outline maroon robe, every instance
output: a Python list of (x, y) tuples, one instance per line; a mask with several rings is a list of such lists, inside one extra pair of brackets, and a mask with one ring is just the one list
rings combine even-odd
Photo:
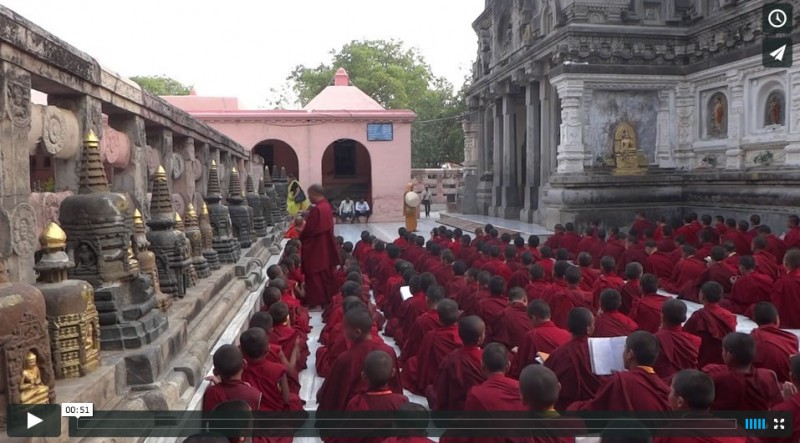
[(786, 411), (791, 412), (792, 416), (792, 421), (791, 425), (792, 433), (791, 438), (774, 439), (770, 439), (771, 442), (780, 443), (795, 443), (800, 441), (800, 393), (799, 393), (773, 407), (772, 410), (781, 412)]
[(435, 443), (434, 441), (426, 437), (417, 437), (412, 436), (408, 437), (391, 437), (381, 440), (385, 443)]
[(686, 241), (686, 243), (691, 245), (695, 247), (699, 246), (699, 240), (697, 237), (697, 233), (699, 232), (700, 228), (693, 224), (685, 224), (677, 229), (675, 232), (675, 238), (682, 236)]
[(509, 375), (517, 379), (521, 371), (525, 367), (534, 362), (539, 352), (550, 354), (558, 347), (570, 341), (572, 338), (571, 334), (566, 330), (558, 327), (553, 322), (548, 320), (536, 327), (532, 327), (523, 337)]
[(674, 267), (672, 275), (669, 279), (660, 279), (659, 286), (666, 291), (673, 294), (681, 294), (683, 288), (694, 284), (697, 280), (705, 271), (707, 266), (705, 262), (699, 260), (693, 256), (689, 258), (679, 260)]
[(457, 295), (467, 287), (468, 283), (466, 276), (455, 276), (446, 286), (446, 293), (447, 297), (452, 299), (456, 299)]
[(544, 280), (548, 282), (553, 282), (553, 271), (555, 263), (555, 260), (551, 258), (544, 258), (536, 263), (544, 269)]
[(770, 302), (773, 283), (770, 277), (761, 273), (756, 271), (740, 277), (736, 281), (732, 288), (730, 296), (725, 298), (721, 303), (725, 308), (736, 314), (745, 315), (749, 315), (750, 308), (755, 304), (763, 301)]
[(669, 411), (668, 397), (671, 389), (650, 367), (636, 367), (631, 370), (614, 374), (602, 385), (593, 399), (572, 403), (567, 410), (578, 411), (629, 411), (644, 412), (657, 411)]
[(633, 263), (637, 263), (641, 264), (643, 268), (646, 264), (649, 257), (644, 248), (641, 244), (637, 243), (629, 246), (622, 255), (619, 261), (617, 261), (617, 270), (620, 275), (624, 275), (625, 270), (628, 264)]
[(301, 340), (295, 368), (297, 372), (301, 371), (307, 367), (307, 358), (310, 354), (307, 343), (307, 338), (303, 332), (293, 327), (285, 325), (275, 325), (269, 339), (270, 343), (274, 343), (282, 348), (284, 355), (291, 356), (294, 347), (297, 340)]
[(578, 245), (581, 241), (581, 237), (577, 233), (573, 232), (566, 232), (561, 239), (559, 247), (565, 249), (569, 252), (571, 260), (576, 257), (578, 249)]
[[(317, 347), (316, 356), (315, 368), (318, 375), (323, 378), (327, 378), (329, 375), (334, 363), (339, 355), (351, 347), (351, 343), (346, 338), (343, 333), (343, 323), (333, 330), (332, 336), (333, 340), (330, 345)], [(372, 340), (381, 343), (385, 342), (378, 333), (377, 326), (373, 323), (371, 332)]]
[(740, 372), (732, 369), (725, 365), (712, 364), (702, 369), (713, 379), (716, 393), (714, 402), (711, 409), (719, 411), (766, 411), (782, 401), (781, 388), (774, 372), (768, 369), (752, 368), (747, 372)]
[(735, 275), (729, 266), (722, 263), (710, 263), (707, 267), (692, 285), (685, 286), (679, 294), (680, 298), (696, 302), (699, 302), (699, 293), (700, 289), (704, 283), (711, 281), (719, 283), (723, 288), (723, 294), (730, 294), (732, 289), (731, 277)]
[(525, 411), (526, 409), (521, 400), (518, 381), (500, 374), (492, 374), (482, 384), (472, 387), (467, 395), (464, 411), (485, 411), (489, 412), (498, 411)]
[(619, 291), (625, 285), (625, 281), (621, 278), (614, 274), (603, 274), (598, 277), (592, 289), (592, 310), (595, 311), (599, 310), (600, 306), (600, 294), (607, 289), (613, 289)]
[(402, 394), (402, 387), (400, 381), (400, 371), (394, 350), (388, 345), (370, 339), (355, 344), (346, 351), (338, 356), (331, 370), (329, 377), (325, 379), (317, 394), (318, 410), (323, 411), (342, 411), (353, 397), (368, 390), (366, 382), (361, 375), (366, 357), (371, 351), (380, 350), (390, 355), (394, 361), (395, 375), (389, 383), (391, 390), (398, 394)]
[(584, 291), (591, 292), (593, 288), (594, 284), (601, 275), (600, 271), (596, 269), (589, 267), (580, 267), (582, 278), (580, 283), (579, 288)]
[(559, 399), (556, 405), (556, 409), (563, 410), (569, 405), (577, 401), (589, 400), (595, 397), (603, 379), (592, 372), (587, 337), (573, 337), (570, 341), (558, 347), (551, 352), (544, 365), (555, 373), (562, 387), (560, 392)]
[(486, 288), (479, 288), (477, 291), (464, 294), (465, 295), (462, 299), (462, 303), (461, 307), (464, 311), (464, 315), (479, 315), (479, 305), (482, 300), (487, 299), (491, 296), (490, 291)]
[(721, 242), (723, 244), (728, 241), (733, 242), (736, 248), (736, 253), (739, 255), (751, 255), (751, 246), (750, 241), (745, 233), (742, 232), (737, 229), (728, 229), (723, 236)]
[(622, 299), (622, 303), (619, 309), (620, 312), (626, 315), (630, 314), (634, 306), (642, 296), (642, 291), (639, 280), (635, 279), (636, 280), (630, 280), (625, 283), (619, 291)]
[[(281, 357), (289, 359), (283, 353), (282, 348), (278, 345), (271, 343), (269, 345), (269, 350), (266, 358), (270, 361), (276, 363), (283, 364), (283, 360)], [(287, 375), (289, 383), (290, 390), (295, 394), (299, 393), (300, 387), (297, 371), (287, 371)]]
[(401, 362), (406, 362), (412, 357), (416, 355), (426, 334), (442, 326), (437, 309), (431, 309), (424, 314), (418, 317), (410, 331), (406, 335), (407, 337), (401, 351), (399, 358)]
[(507, 306), (501, 315), (500, 320), (493, 331), (493, 340), (506, 345), (509, 350), (521, 346), (523, 339), (529, 330), (532, 329), (532, 324), (527, 314), (527, 307), (522, 303), (515, 302)]
[(701, 338), (701, 343), (698, 358), (698, 366), (701, 368), (709, 364), (722, 364), (722, 340), (727, 334), (735, 331), (737, 323), (736, 316), (719, 305), (715, 303), (709, 304), (694, 312), (684, 325), (684, 331), (695, 335)]
[(584, 307), (592, 310), (592, 297), (590, 293), (582, 291), (577, 288), (565, 288), (555, 293), (551, 296), (543, 299), (551, 307), (551, 320), (557, 325), (562, 328), (567, 328), (567, 318), (569, 313), (573, 308)]
[(783, 240), (786, 250), (794, 248), (800, 248), (800, 227), (794, 227), (786, 232)]
[(756, 271), (764, 274), (770, 277), (774, 281), (780, 277), (780, 270), (777, 262), (774, 256), (767, 251), (760, 251), (752, 255), (756, 262)]
[[(394, 393), (387, 387), (380, 389), (367, 391), (353, 397), (346, 406), (345, 411), (352, 412), (389, 412), (398, 411), (403, 404), (408, 403), (408, 398), (401, 394)], [(383, 437), (358, 437), (358, 431), (354, 431), (354, 435), (347, 437), (324, 438), (325, 443), (379, 443), (383, 441)], [(392, 420), (386, 417), (386, 421), (380, 420), (372, 423), (372, 426), (389, 428), (393, 425)]]
[(431, 409), (435, 411), (460, 411), (464, 409), (467, 394), (472, 387), (480, 384), (487, 379), (482, 369), (482, 352), (479, 347), (471, 346), (465, 346), (451, 352), (442, 361), (432, 387), (426, 393)]
[(331, 286), (333, 271), (339, 262), (339, 250), (333, 234), (334, 227), (333, 212), (329, 202), (323, 198), (310, 208), (305, 226), (300, 235), (302, 259), (302, 271), (306, 278), (305, 286), (306, 294), (305, 303), (310, 306), (315, 306), (328, 304), (330, 297), (335, 291)]
[(286, 376), (288, 382), (288, 374), (286, 366), (282, 364), (272, 362), (264, 358), (257, 360), (245, 358), (247, 363), (242, 374), (242, 380), (258, 390), (262, 393), (261, 405), (260, 406), (262, 411), (303, 411), (303, 406), (298, 394), (290, 394), (290, 403), (285, 405), (279, 383), (281, 378)]
[[(740, 428), (724, 431), (719, 430), (730, 426), (728, 420), (714, 417), (709, 411), (699, 411), (685, 410), (675, 417), (651, 440), (654, 443), (753, 443), (759, 439), (747, 437), (745, 431)], [(687, 419), (693, 422), (691, 434), (687, 433), (683, 424)]]
[(631, 313), (631, 317), (636, 323), (639, 329), (654, 333), (660, 329), (662, 317), (661, 308), (667, 298), (656, 293), (645, 293), (638, 301)]
[(584, 252), (588, 253), (593, 256), (595, 251), (596, 251), (598, 239), (596, 237), (589, 235), (584, 235), (581, 240), (578, 244), (577, 249), (577, 254)]
[(425, 395), (428, 385), (433, 384), (441, 363), (448, 354), (460, 348), (463, 344), (458, 333), (458, 324), (443, 326), (426, 334), (420, 347), (418, 355), (411, 357), (403, 368), (401, 378), (404, 388), (418, 395)]
[(492, 295), (489, 297), (479, 301), (478, 310), (478, 314), (485, 323), (486, 329), (485, 333), (486, 337), (486, 342), (494, 341), (493, 337), (496, 330), (499, 329), (499, 322), (504, 321), (502, 317), (505, 309), (509, 304), (508, 300), (505, 295)]
[(543, 280), (529, 282), (525, 289), (527, 296), (528, 302), (538, 299), (543, 299), (545, 296), (553, 291), (553, 285)]
[(644, 231), (648, 229), (653, 229), (653, 224), (649, 221), (645, 219), (638, 219), (633, 222), (631, 229), (635, 230), (638, 234), (638, 239), (643, 241), (645, 235)]
[(626, 315), (618, 311), (604, 312), (597, 315), (593, 337), (614, 337), (627, 336), (638, 329), (638, 325)]
[(530, 272), (527, 267), (523, 267), (513, 273), (510, 280), (508, 282), (508, 288), (520, 287), (524, 289), (530, 282)]
[(657, 374), (662, 378), (666, 379), (682, 369), (697, 369), (698, 355), (701, 343), (701, 338), (689, 333), (683, 331), (682, 326), (670, 326), (668, 327), (662, 327), (655, 335), (659, 341), (661, 350), (653, 367)]
[(781, 330), (773, 325), (765, 325), (752, 330), (750, 333), (756, 344), (756, 355), (753, 363), (755, 367), (768, 369), (774, 371), (778, 378), (779, 382), (783, 382), (790, 381), (789, 367), (789, 360), (791, 356), (798, 353), (798, 337), (793, 333)]
[(231, 400), (242, 400), (248, 403), (252, 411), (256, 411), (261, 410), (261, 402), (262, 394), (258, 389), (253, 387), (241, 380), (230, 380), (209, 386), (206, 390), (203, 396), (203, 404), (202, 408), (204, 412), (211, 412), (221, 403)]
[(610, 256), (614, 258), (616, 263), (620, 263), (622, 257), (626, 250), (625, 246), (622, 242), (615, 238), (609, 238), (606, 242), (606, 244), (602, 254), (602, 256)]
[(672, 275), (673, 269), (675, 268), (676, 262), (672, 254), (658, 250), (650, 254), (645, 265), (646, 270), (660, 279), (669, 279)]
[(700, 260), (704, 260), (709, 257), (713, 248), (719, 245), (712, 243), (703, 243), (701, 247), (696, 250), (695, 257)]
[(781, 328), (796, 329), (800, 328), (800, 309), (796, 309), (800, 304), (800, 270), (795, 270), (788, 273), (775, 282), (772, 292), (772, 300), (777, 309), (780, 314)]
[(767, 245), (766, 249), (770, 254), (774, 256), (776, 260), (776, 264), (782, 264), (784, 256), (787, 250), (784, 242), (774, 235), (770, 234), (765, 237), (767, 241)]
[(405, 343), (406, 335), (411, 329), (416, 319), (427, 311), (427, 300), (423, 292), (418, 292), (408, 299), (404, 301), (398, 313), (398, 317), (392, 321), (397, 320), (396, 326), (393, 332), (393, 337), (396, 343), (402, 347)]

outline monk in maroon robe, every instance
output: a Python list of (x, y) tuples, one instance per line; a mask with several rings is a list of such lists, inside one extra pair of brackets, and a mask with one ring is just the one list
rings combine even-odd
[(618, 268), (617, 270), (620, 274), (624, 273), (628, 265), (632, 263), (639, 263), (643, 267), (647, 261), (648, 255), (645, 250), (645, 247), (641, 244), (636, 236), (634, 236), (635, 232), (632, 232), (627, 238), (625, 243), (626, 249), (620, 258), (617, 264)]
[(650, 241), (645, 245), (645, 250), (648, 255), (648, 257), (644, 266), (646, 272), (653, 274), (662, 279), (667, 279), (671, 278), (673, 270), (677, 262), (672, 254), (664, 251), (659, 248), (654, 241)]
[(786, 269), (786, 274), (779, 279), (773, 286), (772, 297), (773, 302), (781, 314), (781, 327), (786, 328), (795, 329), (800, 328), (800, 310), (796, 307), (800, 305), (800, 250), (796, 249), (792, 249), (787, 252), (784, 257), (784, 265)]
[(550, 319), (551, 314), (549, 306), (543, 300), (534, 300), (527, 306), (527, 312), (532, 328), (523, 336), (509, 374), (512, 377), (517, 378), (524, 367), (534, 363), (540, 352), (549, 355), (558, 347), (570, 341), (572, 337), (569, 332), (556, 326)]
[(788, 218), (788, 229), (784, 236), (783, 240), (785, 247), (787, 251), (794, 248), (800, 248), (800, 218), (796, 215), (790, 215)]
[(592, 308), (592, 298), (591, 294), (580, 290), (579, 287), (582, 276), (579, 267), (570, 266), (565, 273), (565, 279), (568, 287), (557, 292), (553, 296), (543, 299), (551, 306), (552, 314), (552, 319), (555, 324), (563, 328), (567, 327), (567, 319), (570, 311), (574, 308), (579, 307)]
[(361, 375), (361, 369), (368, 354), (377, 349), (385, 352), (392, 358), (395, 373), (388, 384), (393, 393), (402, 394), (402, 388), (399, 377), (399, 369), (394, 350), (385, 344), (374, 341), (370, 333), (373, 322), (368, 310), (355, 309), (348, 312), (345, 317), (345, 335), (352, 345), (349, 349), (338, 356), (331, 370), (330, 376), (324, 382), (317, 393), (318, 411), (339, 411), (344, 410), (350, 400), (357, 395), (367, 391), (368, 387)]
[(520, 264), (517, 270), (515, 270), (508, 282), (508, 287), (510, 288), (519, 287), (524, 289), (530, 282), (530, 269), (533, 264), (534, 259), (531, 253), (525, 250), (520, 257)]
[(458, 260), (453, 263), (452, 268), (455, 276), (445, 285), (446, 298), (456, 299), (459, 294), (468, 287), (468, 279), (466, 275), (467, 271), (467, 264), (463, 261)]
[(625, 315), (630, 314), (635, 304), (637, 304), (642, 295), (642, 291), (639, 280), (643, 274), (643, 266), (637, 262), (629, 263), (625, 270), (626, 282), (619, 291), (622, 303), (619, 311)]
[(325, 345), (330, 345), (333, 341), (331, 335), (333, 330), (340, 326), (344, 316), (344, 301), (349, 298), (363, 301), (362, 285), (353, 281), (346, 281), (341, 290), (342, 301), (337, 304), (332, 304), (333, 310), (321, 332), (319, 342)]
[(467, 395), (464, 410), (469, 411), (485, 411), (489, 412), (502, 411), (521, 411), (525, 410), (521, 400), (518, 382), (506, 375), (510, 365), (508, 351), (501, 343), (490, 343), (483, 351), (482, 361), (487, 380), (479, 385), (472, 387)]
[(508, 298), (509, 304), (504, 310), (497, 323), (493, 333), (493, 340), (506, 345), (509, 350), (520, 347), (522, 343), (523, 338), (532, 327), (527, 311), (527, 297), (525, 292), (522, 288), (514, 287), (509, 292)]
[(689, 245), (685, 245), (680, 249), (682, 257), (675, 265), (671, 277), (667, 279), (660, 279), (659, 286), (667, 292), (678, 295), (682, 293), (684, 289), (695, 284), (695, 283), (706, 270), (707, 264), (695, 257), (695, 248)]
[(763, 237), (755, 237), (752, 242), (753, 257), (756, 263), (756, 270), (770, 277), (773, 281), (777, 280), (780, 276), (779, 262), (776, 259), (774, 255), (767, 250), (767, 240)]
[[(269, 343), (269, 347), (266, 359), (274, 363), (281, 364), (287, 368), (287, 377), (290, 389), (293, 394), (299, 394), (300, 386), (298, 375), (296, 368), (296, 361), (299, 354), (299, 343), (293, 350), (291, 355), (287, 356), (283, 353), (282, 347), (273, 343)], [(256, 312), (251, 318), (247, 328), (260, 328), (264, 330), (268, 337), (271, 336), (274, 322), (272, 316), (267, 312)]]
[(676, 299), (667, 299), (662, 306), (662, 327), (655, 335), (659, 342), (661, 351), (653, 367), (659, 377), (666, 379), (682, 369), (697, 369), (698, 355), (701, 343), (700, 337), (684, 332), (681, 325), (686, 321), (687, 311), (685, 303)]
[(618, 234), (610, 236), (606, 242), (605, 247), (602, 253), (602, 256), (607, 256), (612, 257), (617, 264), (621, 262), (622, 257), (626, 250), (626, 246), (624, 242), (625, 234), (619, 232)]
[(615, 373), (603, 384), (592, 399), (576, 402), (569, 406), (568, 410), (582, 411), (669, 411), (668, 400), (670, 389), (655, 372), (652, 366), (656, 361), (659, 351), (659, 344), (657, 338), (651, 333), (644, 331), (636, 331), (628, 336), (623, 357), (627, 371)]
[(770, 277), (756, 270), (756, 264), (752, 256), (739, 256), (739, 271), (742, 275), (736, 279), (733, 285), (731, 294), (722, 301), (721, 305), (730, 311), (736, 314), (751, 316), (752, 307), (757, 303), (770, 301), (773, 282)]
[(581, 241), (581, 237), (575, 232), (575, 228), (573, 223), (569, 222), (565, 224), (565, 232), (563, 236), (560, 240), (559, 249), (566, 249), (569, 253), (571, 259), (576, 258), (578, 245)]
[(730, 294), (732, 289), (732, 277), (738, 274), (738, 269), (734, 270), (724, 263), (725, 257), (725, 250), (718, 246), (713, 248), (710, 255), (711, 260), (706, 269), (697, 279), (694, 284), (683, 289), (680, 294), (680, 298), (692, 301), (698, 301), (697, 296), (699, 290), (706, 282), (716, 282), (721, 286), (724, 294)]
[(519, 443), (574, 443), (576, 436), (584, 433), (585, 425), (581, 419), (569, 417), (562, 417), (555, 409), (561, 389), (557, 376), (549, 369), (540, 365), (530, 365), (524, 368), (519, 378), (519, 384), (522, 401), (528, 411), (526, 417), (533, 419), (526, 422), (526, 426), (536, 427), (535, 436), (514, 438), (513, 441)]
[(712, 409), (720, 411), (765, 411), (782, 401), (781, 388), (774, 372), (768, 369), (758, 368), (753, 366), (756, 350), (755, 340), (749, 334), (733, 332), (725, 336), (722, 344), (724, 360), (722, 365), (714, 364), (704, 367), (703, 372), (707, 373), (713, 379), (716, 392), (715, 399)]
[(487, 341), (493, 341), (493, 336), (494, 332), (499, 326), (499, 322), (504, 320), (502, 317), (505, 309), (509, 304), (507, 295), (505, 293), (506, 289), (504, 277), (495, 276), (490, 279), (489, 286), (490, 296), (478, 302), (478, 314), (484, 321), (486, 325), (486, 331)]
[(260, 328), (250, 328), (243, 333), (240, 338), (240, 345), (247, 363), (242, 374), (242, 380), (262, 392), (261, 411), (303, 411), (303, 406), (298, 394), (292, 394), (289, 387), (287, 369), (284, 365), (270, 361), (266, 358), (269, 346), (268, 337), (265, 331)]
[(488, 285), (492, 277), (490, 273), (482, 270), (478, 275), (477, 281), (478, 285), (477, 290), (473, 292), (469, 292), (465, 293), (461, 300), (462, 303), (460, 305), (466, 315), (478, 315), (479, 311), (479, 305), (481, 301), (490, 297), (490, 293)]
[(704, 307), (693, 313), (684, 326), (684, 330), (701, 338), (701, 344), (698, 359), (698, 366), (701, 368), (709, 364), (722, 364), (722, 339), (728, 334), (735, 331), (737, 323), (736, 316), (719, 305), (722, 298), (722, 286), (713, 281), (703, 284), (700, 293), (700, 300)]
[(330, 286), (334, 270), (339, 263), (338, 249), (333, 232), (334, 226), (333, 213), (330, 203), (326, 200), (324, 188), (317, 183), (308, 188), (308, 197), (313, 205), (309, 211), (304, 228), (301, 232), (300, 237), (302, 248), (302, 270), (306, 280), (306, 295), (305, 304), (313, 307), (328, 304), (334, 291)]
[(482, 368), (482, 352), (479, 346), (483, 342), (485, 327), (483, 322), (478, 316), (469, 316), (461, 319), (458, 324), (458, 334), (464, 346), (451, 352), (442, 361), (433, 383), (426, 391), (426, 396), (432, 411), (460, 411), (464, 409), (467, 394), (472, 387), (481, 384), (486, 378)]
[(411, 357), (404, 366), (401, 378), (404, 388), (419, 395), (425, 395), (428, 387), (434, 383), (441, 363), (445, 358), (449, 354), (462, 346), (462, 342), (458, 334), (458, 325), (456, 324), (461, 313), (458, 309), (458, 305), (452, 300), (446, 299), (439, 302), (437, 309), (441, 324), (437, 329), (428, 332), (423, 339), (417, 355)]
[(592, 400), (600, 387), (602, 379), (592, 372), (588, 344), (588, 337), (593, 333), (594, 325), (594, 317), (590, 310), (583, 308), (575, 308), (569, 313), (568, 322), (569, 330), (572, 335), (572, 340), (554, 349), (543, 364), (555, 373), (561, 385), (562, 389), (556, 408), (560, 410), (564, 410), (569, 405), (577, 401)]
[(416, 318), (412, 328), (404, 335), (407, 337), (402, 347), (399, 359), (403, 363), (407, 362), (412, 357), (416, 355), (426, 334), (431, 331), (438, 329), (442, 325), (438, 313), (437, 306), (444, 298), (444, 292), (441, 287), (436, 285), (429, 287), (425, 295), (428, 311)]
[(530, 269), (530, 281), (528, 285), (526, 285), (525, 290), (529, 302), (537, 299), (541, 299), (553, 291), (553, 287), (547, 280), (544, 268), (537, 264), (533, 264)]
[(800, 355), (795, 355), (790, 360), (790, 371), (792, 376), (791, 383), (786, 385), (783, 394), (783, 401), (772, 408), (773, 411), (782, 412), (791, 412), (792, 420), (791, 426), (792, 432), (791, 438), (773, 439), (770, 440), (779, 443), (794, 443), (800, 440)]
[(292, 355), (294, 347), (299, 347), (299, 352), (296, 363), (295, 369), (299, 372), (307, 367), (307, 359), (309, 355), (309, 350), (306, 342), (307, 336), (299, 330), (293, 327), (290, 323), (288, 308), (285, 303), (280, 302), (270, 307), (270, 314), (273, 318), (273, 329), (269, 341), (281, 347), (285, 355)]
[(790, 381), (789, 366), (789, 357), (798, 353), (798, 337), (793, 333), (779, 329), (779, 315), (775, 306), (767, 302), (761, 302), (755, 305), (752, 316), (759, 327), (749, 332), (756, 344), (756, 354), (753, 362), (756, 368), (764, 368), (774, 371), (781, 383)]
[(262, 393), (257, 389), (251, 386), (242, 380), (245, 362), (241, 351), (238, 347), (231, 345), (222, 345), (213, 355), (214, 376), (219, 379), (219, 383), (215, 383), (207, 388), (203, 396), (202, 407), (203, 412), (211, 412), (220, 404), (234, 399), (245, 401), (250, 407), (251, 411), (261, 410)]
[(591, 292), (594, 284), (601, 274), (599, 270), (592, 267), (593, 265), (593, 258), (587, 253), (583, 252), (578, 255), (578, 262), (582, 275), (582, 280), (580, 285), (580, 289), (587, 292)]
[(597, 315), (595, 321), (594, 337), (613, 337), (626, 336), (638, 329), (638, 325), (626, 315), (618, 311), (621, 305), (621, 298), (620, 293), (612, 289), (608, 289), (601, 294), (601, 310)]
[(592, 290), (592, 310), (597, 311), (600, 307), (600, 294), (607, 289), (613, 289), (619, 291), (624, 286), (625, 282), (621, 277), (617, 276), (614, 272), (616, 268), (616, 263), (612, 257), (608, 256), (602, 258), (600, 262), (601, 272), (594, 284)]
[(564, 236), (564, 228), (562, 224), (557, 224), (554, 228), (554, 234), (548, 238), (545, 242), (543, 246), (547, 247), (554, 251), (562, 248), (562, 240)]
[(631, 319), (635, 321), (639, 329), (654, 333), (660, 329), (662, 321), (662, 305), (668, 299), (657, 293), (658, 289), (658, 278), (652, 274), (644, 274), (640, 280), (640, 286), (642, 290), (642, 296), (634, 306), (630, 315)]

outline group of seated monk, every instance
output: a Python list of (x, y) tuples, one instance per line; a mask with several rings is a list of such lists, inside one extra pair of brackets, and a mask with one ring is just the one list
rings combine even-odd
[[(710, 417), (712, 411), (771, 410), (792, 411), (796, 417), (794, 441), (800, 436), (800, 361), (797, 336), (780, 328), (800, 328), (800, 314), (793, 306), (800, 298), (800, 231), (797, 216), (789, 217), (790, 230), (780, 240), (754, 215), (752, 231), (747, 222), (736, 222), (688, 215), (685, 225), (675, 230), (664, 223), (649, 224), (640, 213), (628, 234), (594, 225), (581, 237), (569, 222), (541, 245), (539, 238), (501, 235), (489, 224), (473, 238), (457, 229), (437, 228), (429, 240), (400, 228), (398, 238), (389, 244), (364, 231), (356, 245), (340, 240), (341, 260), (332, 284), (339, 290), (325, 309), (314, 370), (325, 379), (316, 396), (318, 411), (380, 411), (423, 410), (422, 406), (408, 402), (404, 392), (424, 397), (431, 411), (529, 411), (551, 419), (572, 411), (684, 411), (686, 417)], [(309, 314), (302, 305), (303, 291), (297, 244), (289, 242), (280, 265), (268, 269), (270, 281), (262, 296), (265, 312), (256, 313), (238, 348), (225, 347), (215, 372), (222, 381), (207, 392), (203, 410), (212, 410), (222, 399), (241, 398), (254, 410), (302, 410), (297, 373), (306, 367)], [(589, 349), (590, 337), (627, 337), (623, 359), (626, 370), (609, 376), (593, 373)], [(748, 315), (759, 326), (748, 334), (737, 332), (736, 314)], [(687, 305), (680, 298), (703, 305), (687, 319)], [(555, 436), (534, 441), (574, 441), (573, 437)], [(445, 434), (441, 441), (465, 440)], [(682, 437), (674, 441), (709, 441)], [(262, 371), (264, 376), (246, 375), (250, 371)], [(258, 390), (262, 403), (252, 403)], [(673, 441), (663, 434), (656, 441)]]

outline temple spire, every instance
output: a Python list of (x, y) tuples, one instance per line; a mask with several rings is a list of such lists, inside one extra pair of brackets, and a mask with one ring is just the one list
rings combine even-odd
[(159, 166), (153, 186), (153, 190), (150, 205), (150, 210), (151, 220), (148, 221), (148, 225), (153, 227), (154, 223), (168, 228), (174, 226), (174, 210), (167, 183), (166, 173), (163, 166)]
[(199, 227), (198, 216), (194, 206), (191, 202), (187, 208), (185, 223), (186, 230), (193, 228)]
[(220, 184), (217, 166), (216, 162), (212, 160), (209, 171), (208, 185), (206, 197), (216, 199), (217, 202), (221, 199), (221, 195)]
[(83, 149), (81, 157), (81, 167), (79, 179), (79, 194), (87, 194), (95, 192), (110, 192), (108, 182), (100, 155), (99, 144), (99, 140), (93, 130), (90, 130), (83, 141)]
[(246, 193), (251, 194), (256, 193), (253, 180), (251, 175), (248, 174), (247, 178), (246, 179)]
[(242, 201), (242, 195), (243, 195), (239, 173), (235, 167), (233, 167), (230, 174), (229, 186), (228, 195), (228, 201)]

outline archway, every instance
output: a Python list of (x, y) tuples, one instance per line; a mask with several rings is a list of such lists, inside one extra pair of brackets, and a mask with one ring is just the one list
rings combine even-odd
[(322, 175), (322, 183), (326, 190), (328, 198), (333, 204), (337, 204), (344, 198), (349, 196), (355, 201), (362, 197), (372, 206), (371, 160), (368, 150), (363, 144), (351, 139), (339, 139), (328, 145), (323, 155), (321, 167)]
[(299, 163), (297, 155), (294, 149), (287, 143), (281, 140), (275, 139), (270, 139), (258, 143), (253, 149), (254, 154), (261, 156), (264, 160), (264, 164), (269, 167), (270, 171), (274, 174), (273, 170), (275, 166), (279, 167), (285, 167), (288, 174), (292, 174), (299, 179), (301, 178), (299, 174)]

